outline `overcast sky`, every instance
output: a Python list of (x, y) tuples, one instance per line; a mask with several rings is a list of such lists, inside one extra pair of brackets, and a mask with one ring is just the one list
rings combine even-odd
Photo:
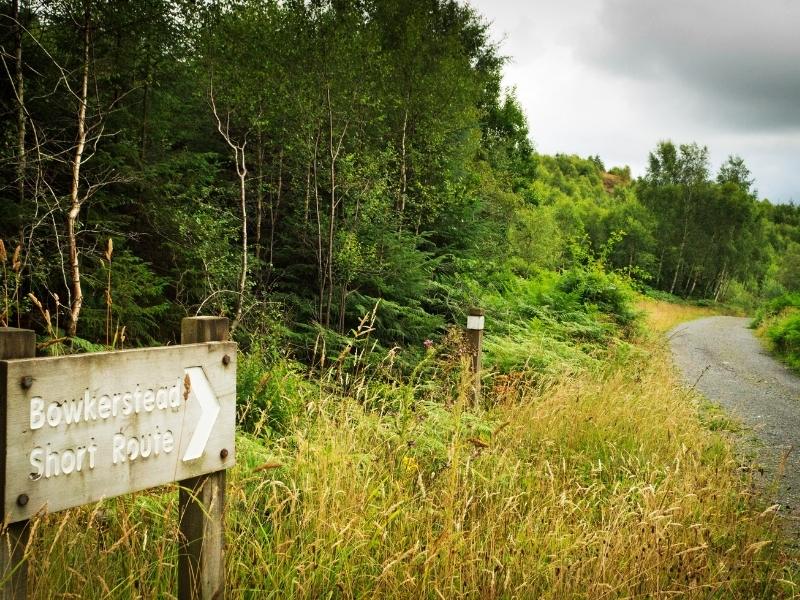
[(662, 138), (682, 143), (695, 141), (708, 146), (715, 171), (730, 153), (742, 156), (755, 177), (759, 195), (775, 202), (800, 201), (800, 0), (468, 0), (491, 24), (492, 38), (500, 44), (500, 53), (508, 57), (504, 82), (515, 88), (529, 121), (532, 139), (540, 153), (599, 154), (607, 166), (629, 164), (636, 175), (643, 174), (648, 154)]

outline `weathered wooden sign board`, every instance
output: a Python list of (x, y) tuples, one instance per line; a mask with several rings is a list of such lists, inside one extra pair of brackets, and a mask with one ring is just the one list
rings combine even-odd
[(0, 437), (2, 500), (6, 524), (24, 520), (42, 512), (52, 512), (229, 468), (235, 464), (236, 344), (229, 342), (207, 343), (68, 356), (0, 361)]

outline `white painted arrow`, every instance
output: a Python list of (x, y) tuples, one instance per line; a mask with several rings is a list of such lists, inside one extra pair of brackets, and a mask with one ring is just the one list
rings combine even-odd
[(204, 451), (220, 410), (220, 404), (202, 368), (198, 367), (185, 368), (185, 374), (189, 377), (191, 384), (191, 392), (200, 404), (201, 412), (200, 418), (195, 428), (183, 459), (184, 463), (201, 457)]

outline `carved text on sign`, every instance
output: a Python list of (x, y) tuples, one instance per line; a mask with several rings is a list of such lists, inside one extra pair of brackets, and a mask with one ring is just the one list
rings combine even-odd
[(6, 468), (3, 496), (4, 512), (12, 521), (27, 518), (42, 510), (50, 512), (223, 469), (234, 465), (235, 395), (235, 344), (228, 342), (209, 343), (60, 357), (0, 361), (0, 376), (5, 371), (4, 401), (0, 406), (5, 411), (6, 431), (3, 446)]
[[(113, 419), (157, 411), (180, 410), (183, 399), (180, 390), (183, 381), (179, 377), (174, 385), (144, 387), (138, 384), (130, 391), (103, 394), (98, 397), (86, 388), (82, 397), (48, 401), (40, 396), (32, 397), (30, 403), (30, 429), (35, 430), (45, 427), (57, 428), (64, 427), (68, 428), (101, 420)], [(35, 447), (30, 451), (31, 479), (46, 478), (80, 472), (86, 468), (95, 469), (98, 444), (93, 436), (85, 444), (56, 450), (52, 449), (50, 444)], [(162, 430), (156, 425), (155, 431), (147, 432), (129, 437), (120, 432), (114, 433), (111, 442), (112, 465), (117, 465), (129, 461), (148, 458), (171, 453), (175, 446), (174, 434), (170, 429)]]

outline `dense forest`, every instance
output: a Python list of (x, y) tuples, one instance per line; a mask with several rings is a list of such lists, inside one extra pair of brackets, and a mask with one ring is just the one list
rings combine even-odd
[(639, 285), (679, 296), (748, 304), (800, 288), (800, 210), (759, 200), (745, 162), (732, 155), (714, 175), (705, 146), (655, 141), (646, 174), (634, 181), (628, 167), (606, 168), (600, 158), (537, 154), (524, 114), (512, 90), (501, 89), (503, 55), (489, 38), (487, 23), (472, 8), (451, 0), (232, 1), (208, 3), (187, 1), (14, 0), (3, 5), (0, 176), (0, 258), (3, 266), (1, 324), (33, 326), (53, 347), (158, 343), (174, 339), (180, 317), (196, 313), (228, 315), (241, 334), (281, 334), (302, 357), (319, 343), (345, 334), (379, 303), (375, 326), (381, 344), (417, 347), (463, 317), (466, 308), (516, 278), (601, 263)]

